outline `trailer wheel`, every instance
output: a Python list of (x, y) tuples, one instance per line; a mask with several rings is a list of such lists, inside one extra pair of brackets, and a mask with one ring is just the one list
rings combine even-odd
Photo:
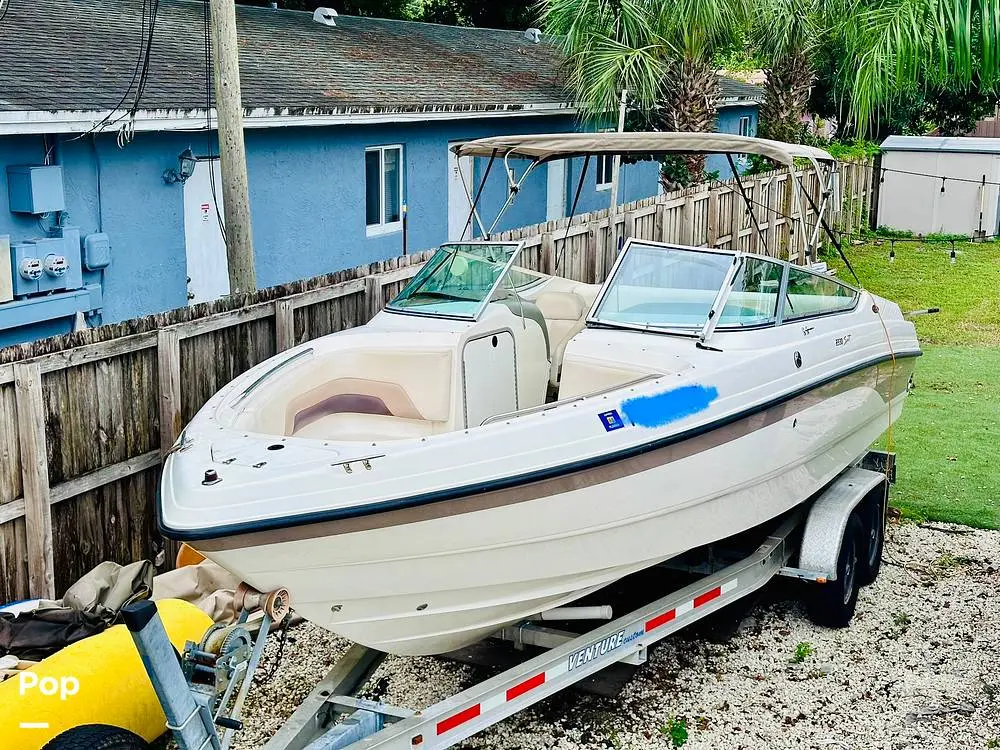
[(837, 579), (823, 584), (814, 585), (807, 600), (807, 610), (812, 621), (818, 625), (834, 628), (842, 628), (848, 625), (854, 614), (857, 601), (859, 585), (859, 567), (863, 558), (864, 529), (857, 511), (853, 511), (846, 526), (837, 563)]
[(67, 730), (51, 740), (44, 746), (42, 750), (148, 750), (152, 746), (137, 735), (127, 730), (111, 725), (84, 725)]
[(885, 538), (885, 493), (875, 491), (860, 509), (862, 521), (864, 542), (862, 546), (862, 552), (859, 564), (858, 577), (860, 586), (867, 586), (875, 581), (880, 571)]

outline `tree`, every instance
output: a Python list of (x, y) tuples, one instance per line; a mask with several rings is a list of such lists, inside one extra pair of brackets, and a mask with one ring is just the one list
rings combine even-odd
[(997, 91), (1000, 81), (1000, 4), (995, 0), (867, 0), (852, 17), (839, 18), (839, 31), (843, 39), (843, 50), (851, 64), (841, 66), (834, 87), (838, 94), (848, 99), (847, 111), (854, 127), (863, 132), (870, 130), (900, 102), (900, 92), (910, 92), (914, 86), (924, 91), (941, 93), (938, 103), (946, 105), (951, 94), (961, 97)]
[[(605, 117), (616, 110), (622, 88), (628, 90), (634, 105), (654, 129), (688, 132), (707, 132), (715, 129), (720, 86), (713, 62), (715, 52), (739, 39), (746, 14), (743, 0), (544, 0), (543, 21), (546, 32), (557, 37), (567, 59), (568, 84), (583, 111), (592, 117)], [(700, 178), (704, 169), (704, 156), (694, 155), (683, 160), (688, 179)]]
[(831, 8), (825, 0), (762, 0), (755, 5), (749, 28), (749, 38), (752, 47), (764, 64), (766, 77), (758, 134), (762, 137), (789, 142), (801, 142), (805, 130), (803, 119), (808, 113), (810, 94), (816, 74), (812, 55), (822, 43), (829, 28), (826, 12)]

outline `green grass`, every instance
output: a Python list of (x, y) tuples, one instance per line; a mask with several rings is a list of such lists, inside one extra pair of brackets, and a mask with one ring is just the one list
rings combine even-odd
[[(995, 457), (1000, 434), (1000, 243), (957, 245), (957, 263), (949, 264), (950, 244), (896, 243), (896, 261), (888, 263), (889, 242), (844, 248), (866, 289), (899, 303), (904, 311), (940, 306), (939, 314), (918, 316), (915, 322), (925, 355), (917, 363), (915, 386), (893, 431), (894, 447), (898, 455), (898, 481), (891, 496), (905, 517), (958, 523), (1000, 530), (1000, 464)], [(839, 260), (827, 257), (842, 278), (851, 279)]]

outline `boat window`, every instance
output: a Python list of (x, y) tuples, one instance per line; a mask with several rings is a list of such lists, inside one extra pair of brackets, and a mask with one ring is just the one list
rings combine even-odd
[(778, 296), (782, 277), (782, 264), (751, 257), (745, 259), (736, 275), (719, 320), (719, 327), (735, 326), (733, 327), (754, 326), (771, 323), (776, 320)]
[(853, 309), (858, 295), (857, 291), (827, 276), (818, 275), (799, 268), (789, 268), (786, 292), (783, 302), (783, 319), (788, 320)]
[(629, 247), (602, 297), (593, 319), (600, 323), (670, 329), (693, 329), (703, 326), (733, 260), (732, 254), (654, 246), (633, 243)]
[(387, 305), (387, 309), (425, 314), (474, 318), (500, 279), (518, 246), (514, 244), (458, 243), (442, 246), (422, 268), (404, 289)]

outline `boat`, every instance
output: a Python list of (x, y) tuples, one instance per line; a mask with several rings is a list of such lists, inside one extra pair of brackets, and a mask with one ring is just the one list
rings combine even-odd
[[(529, 269), (518, 242), (493, 241), (481, 224), (481, 239), (443, 244), (393, 300), (367, 324), (294, 347), (245, 372), (215, 394), (189, 423), (165, 461), (159, 503), (160, 527), (262, 591), (286, 587), (299, 615), (346, 638), (385, 652), (414, 655), (444, 653), (469, 645), (511, 624), (563, 606), (632, 573), (762, 524), (799, 506), (859, 459), (900, 414), (919, 347), (914, 328), (896, 305), (823, 270), (748, 252), (627, 240), (602, 285), (589, 284)], [(836, 161), (820, 149), (736, 136), (660, 133), (602, 133), (481, 139), (458, 145), (458, 154), (528, 162), (525, 171), (556, 158), (689, 152), (762, 154), (791, 169), (805, 158), (829, 177), (823, 195), (836, 199)], [(470, 190), (471, 220), (479, 214)]]

